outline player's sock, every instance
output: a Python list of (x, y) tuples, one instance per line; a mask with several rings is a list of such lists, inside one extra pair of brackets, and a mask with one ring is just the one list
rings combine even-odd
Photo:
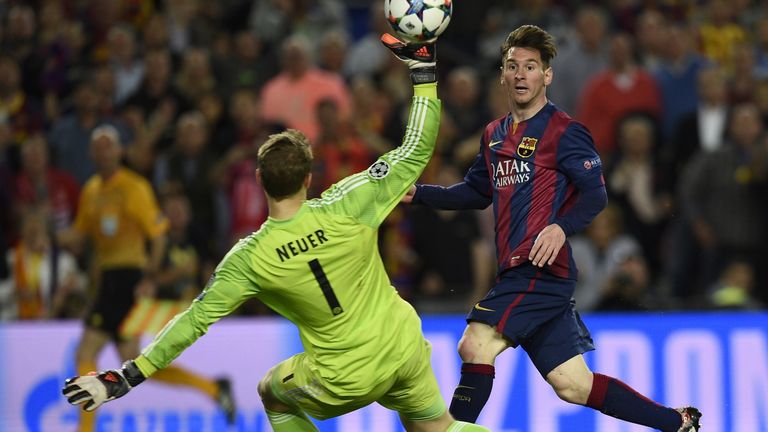
[(683, 423), (680, 413), (674, 409), (662, 406), (640, 394), (626, 384), (617, 379), (600, 374), (594, 373), (592, 389), (585, 405), (603, 413), (619, 419), (657, 429), (666, 432), (677, 432)]
[(213, 399), (217, 397), (219, 389), (215, 381), (206, 378), (188, 371), (182, 368), (175, 366), (171, 366), (158, 370), (150, 377), (163, 382), (167, 384), (176, 385), (190, 386), (198, 389)]
[(462, 366), (460, 383), (456, 388), (450, 406), (449, 412), (457, 420), (474, 423), (477, 419), (482, 409), (486, 403), (491, 393), (495, 371), (494, 365), (465, 363)]
[[(95, 424), (96, 416), (95, 411), (91, 412), (88, 412), (84, 410), (79, 410), (80, 414), (79, 421), (78, 432), (93, 432), (95, 429)], [(91, 372), (97, 371), (97, 364), (93, 362), (82, 362), (77, 364), (77, 374), (80, 376), (84, 376)]]
[(454, 421), (449, 427), (446, 432), (491, 432), (488, 428), (478, 425), (461, 421)]
[(299, 432), (318, 431), (318, 429), (305, 413), (301, 412), (296, 412), (282, 413), (266, 410), (266, 414), (274, 432)]

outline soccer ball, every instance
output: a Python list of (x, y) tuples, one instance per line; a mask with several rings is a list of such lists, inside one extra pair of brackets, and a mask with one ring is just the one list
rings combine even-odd
[(442, 34), (449, 24), (452, 12), (452, 0), (385, 0), (385, 17), (396, 33), (408, 42), (424, 43), (432, 41)]

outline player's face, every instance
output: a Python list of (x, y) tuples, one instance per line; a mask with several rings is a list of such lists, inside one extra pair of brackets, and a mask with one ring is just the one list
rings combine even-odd
[(546, 99), (545, 88), (552, 82), (552, 70), (550, 66), (545, 69), (539, 50), (522, 47), (513, 47), (508, 50), (502, 66), (501, 81), (502, 86), (506, 89), (509, 101), (513, 108), (523, 109), (545, 103)]

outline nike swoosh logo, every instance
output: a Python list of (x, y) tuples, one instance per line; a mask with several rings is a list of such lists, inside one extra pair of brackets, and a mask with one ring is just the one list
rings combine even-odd
[(497, 141), (492, 141), (489, 143), (489, 147), (491, 147), (495, 145), (499, 144), (503, 142), (503, 140), (495, 140)]
[(474, 307), (476, 309), (482, 311), (496, 311), (493, 309), (491, 309), (480, 306), (479, 303), (476, 303)]
[(467, 386), (461, 385), (457, 385), (456, 390), (463, 388), (473, 390), (476, 388), (474, 387)]

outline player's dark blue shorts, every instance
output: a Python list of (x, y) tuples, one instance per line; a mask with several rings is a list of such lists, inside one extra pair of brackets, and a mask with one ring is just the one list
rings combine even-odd
[(476, 321), (492, 326), (509, 341), (512, 347), (522, 346), (525, 350), (540, 373), (544, 377), (556, 367), (574, 356), (595, 349), (589, 332), (575, 309), (572, 297), (575, 287), (575, 281), (556, 277), (546, 272), (538, 271), (531, 265), (506, 270), (486, 297), (476, 304), (467, 316), (467, 322)]

